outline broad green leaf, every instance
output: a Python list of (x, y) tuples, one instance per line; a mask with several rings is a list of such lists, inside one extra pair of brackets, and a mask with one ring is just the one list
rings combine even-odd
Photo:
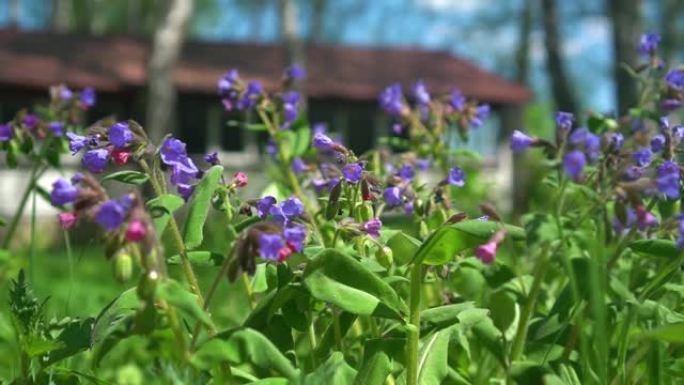
[[(187, 253), (188, 258), (193, 265), (198, 266), (202, 266), (206, 267), (213, 266), (220, 266), (223, 262), (225, 260), (225, 256), (220, 254), (208, 251), (199, 250), (197, 251), (191, 251)], [(174, 265), (181, 264), (181, 256), (177, 254), (168, 258), (168, 263)]]
[(305, 124), (293, 130), (294, 136), (292, 146), (292, 155), (296, 157), (302, 155), (306, 152), (310, 145), (311, 141), (311, 130), (308, 125)]
[[(335, 327), (332, 321), (323, 334), (323, 336), (319, 341), (316, 347), (316, 355), (320, 357), (327, 357), (331, 350), (334, 349), (335, 341)], [(357, 319), (358, 318), (356, 314), (345, 312), (341, 312), (338, 317), (340, 334), (344, 337)]]
[(423, 339), (418, 364), (418, 383), (422, 385), (440, 385), (448, 374), (448, 349), (450, 337), (453, 330), (452, 328), (446, 328), (439, 331)]
[(137, 295), (136, 288), (132, 288), (123, 292), (103, 308), (96, 318), (91, 333), (91, 338), (93, 345), (93, 367), (97, 367), (101, 359), (121, 340), (134, 334), (134, 315), (141, 305)]
[(358, 261), (334, 249), (326, 249), (316, 256), (308, 265), (304, 273), (304, 284), (309, 290), (312, 296), (322, 301), (331, 303), (350, 313), (366, 315), (373, 315), (401, 319), (399, 312), (406, 312), (406, 306), (389, 284), (385, 282), (377, 275), (368, 270)]
[(684, 322), (675, 323), (664, 325), (644, 333), (644, 336), (651, 338), (657, 339), (663, 341), (678, 344), (684, 344)]
[(467, 309), (474, 309), (474, 302), (465, 302), (463, 303), (446, 305), (423, 310), (421, 313), (421, 321), (432, 327), (441, 328), (447, 327), (459, 322), (459, 315)]
[(364, 353), (364, 357), (363, 362), (354, 381), (354, 385), (384, 385), (386, 380), (392, 369), (390, 358), (387, 353), (382, 350), (375, 350), (372, 354)]
[(458, 252), (475, 247), (487, 241), (493, 234), (504, 226), (507, 231), (507, 237), (516, 240), (525, 240), (525, 233), (523, 229), (518, 227), (507, 225), (501, 225), (499, 222), (475, 220), (468, 220), (442, 227), (433, 233), (423, 244), (416, 253), (415, 260), (417, 262), (432, 265), (441, 265), (451, 260)]
[(392, 251), (394, 260), (397, 265), (403, 265), (409, 263), (414, 257), (421, 245), (420, 241), (400, 231), (390, 237), (386, 244)]
[(284, 378), (274, 377), (275, 378), (270, 378), (262, 379), (257, 381), (251, 382), (247, 385), (290, 385), (291, 383), (288, 379)]
[(301, 385), (319, 385), (323, 384), (330, 385), (352, 385), (357, 374), (357, 371), (350, 366), (344, 359), (344, 355), (340, 352), (334, 352), (327, 361), (320, 366), (313, 372), (307, 375), (301, 383)]
[(207, 326), (213, 326), (211, 319), (207, 313), (199, 303), (196, 295), (183, 288), (180, 283), (171, 279), (167, 279), (159, 284), (157, 291), (157, 294), (160, 299), (164, 299), (172, 306), (178, 309), (185, 316), (200, 321)]
[(279, 202), (280, 202), (287, 198), (290, 194), (289, 189), (279, 182), (275, 181), (268, 184), (261, 193), (261, 197), (269, 196), (273, 196)]
[(670, 258), (675, 258), (680, 254), (681, 250), (678, 249), (673, 241), (657, 239), (653, 240), (639, 240), (631, 242), (627, 246), (634, 251), (649, 254), (654, 256)]
[(198, 247), (202, 244), (203, 238), (203, 228), (208, 215), (212, 197), (218, 185), (223, 172), (223, 167), (218, 165), (210, 168), (196, 187), (189, 202), (189, 210), (185, 225), (184, 236), (185, 246), (190, 250)]
[(54, 341), (58, 343), (58, 348), (49, 352), (42, 360), (41, 365), (47, 366), (66, 358), (74, 355), (82, 351), (91, 347), (91, 338), (95, 320), (94, 318), (88, 318), (84, 320), (70, 320), (63, 328), (56, 340)]
[(191, 359), (192, 363), (201, 369), (208, 369), (225, 361), (233, 365), (240, 365), (246, 363), (250, 363), (264, 370), (272, 370), (290, 380), (296, 380), (299, 376), (299, 372), (292, 364), (289, 359), (282, 354), (272, 342), (262, 334), (255, 330), (247, 328), (237, 328), (216, 335), (201, 345)]
[(130, 170), (124, 170), (109, 174), (105, 176), (101, 179), (101, 182), (112, 180), (127, 184), (141, 185), (148, 181), (149, 177), (144, 173), (138, 171)]
[(184, 203), (183, 199), (179, 196), (171, 194), (164, 194), (147, 202), (147, 207), (151, 214), (153, 224), (157, 233), (161, 236), (165, 229), (171, 217), (175, 211), (182, 207)]

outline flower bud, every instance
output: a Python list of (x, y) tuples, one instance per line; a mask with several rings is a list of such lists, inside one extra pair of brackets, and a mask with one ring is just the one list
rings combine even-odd
[(339, 200), (341, 193), (341, 183), (337, 183), (332, 189), (330, 193), (328, 203), (326, 209), (325, 215), (326, 219), (331, 220), (338, 214), (339, 208)]
[(156, 271), (152, 270), (141, 275), (141, 277), (137, 287), (137, 293), (139, 298), (143, 300), (152, 300), (154, 299), (159, 279), (159, 275)]
[(236, 172), (233, 177), (233, 183), (238, 187), (245, 187), (248, 183), (248, 177), (245, 173), (241, 172)]
[(374, 218), (374, 213), (372, 205), (369, 202), (365, 202), (359, 206), (357, 210), (357, 214), (358, 216), (357, 220), (362, 223), (367, 222), (373, 218)]
[(117, 165), (125, 165), (128, 161), (130, 157), (130, 153), (128, 151), (115, 149), (111, 153), (111, 157), (113, 162)]
[(427, 239), (430, 233), (430, 231), (425, 221), (421, 221), (419, 227), (419, 235), (421, 239)]
[(120, 253), (114, 256), (113, 261), (114, 275), (117, 280), (122, 283), (128, 281), (131, 277), (133, 269), (133, 264), (132, 257), (127, 253)]
[(138, 242), (144, 239), (147, 233), (147, 229), (145, 225), (141, 220), (136, 218), (136, 219), (131, 220), (128, 226), (126, 233), (126, 239), (130, 242)]
[(383, 247), (378, 249), (375, 255), (377, 260), (382, 266), (386, 268), (390, 268), (392, 266), (393, 262), (393, 253), (392, 251), (389, 247), (385, 246)]
[(69, 230), (74, 227), (77, 222), (78, 218), (78, 214), (75, 212), (62, 212), (58, 214), (58, 219), (60, 223), (60, 224), (64, 230)]

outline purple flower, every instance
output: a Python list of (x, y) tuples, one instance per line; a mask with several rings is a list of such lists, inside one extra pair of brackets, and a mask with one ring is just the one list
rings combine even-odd
[(399, 169), (398, 174), (401, 179), (405, 181), (412, 181), (415, 176), (415, 172), (413, 168), (409, 165), (404, 165)]
[(383, 193), (383, 197), (386, 203), (391, 207), (401, 204), (402, 200), (402, 196), (400, 188), (396, 186), (391, 187), (387, 187)]
[(430, 95), (424, 82), (422, 80), (415, 83), (413, 87), (413, 95), (417, 105), (424, 107), (428, 106), (431, 100)]
[(330, 148), (333, 144), (334, 143), (332, 139), (326, 135), (322, 133), (317, 133), (314, 135), (313, 142), (313, 146), (318, 149), (321, 150), (326, 150)]
[(464, 186), (465, 182), (465, 175), (464, 171), (460, 168), (458, 167), (454, 167), (450, 169), (449, 174), (447, 179), (448, 183), (455, 186), (460, 187)]
[(52, 132), (55, 137), (61, 137), (63, 134), (64, 128), (65, 126), (63, 122), (57, 121), (53, 121), (48, 124), (48, 129)]
[(610, 133), (608, 139), (609, 146), (612, 151), (616, 151), (616, 152), (621, 150), (624, 144), (624, 136), (622, 133), (616, 132), (614, 133)]
[(669, 71), (665, 76), (665, 80), (668, 86), (678, 91), (684, 91), (684, 71), (679, 69), (675, 68)]
[(61, 99), (66, 101), (70, 100), (73, 96), (73, 92), (67, 87), (65, 86), (61, 86), (60, 89), (60, 97)]
[(111, 144), (117, 149), (123, 149), (132, 141), (134, 137), (132, 132), (129, 128), (128, 122), (117, 122), (109, 128), (108, 135), (108, 139)]
[(215, 151), (204, 155), (203, 160), (207, 163), (213, 165), (218, 165), (220, 162), (218, 157), (218, 153)]
[(259, 246), (260, 256), (264, 259), (275, 261), (279, 260), (279, 250), (285, 246), (281, 237), (279, 234), (262, 233), (259, 237)]
[(258, 81), (251, 81), (247, 83), (247, 86), (242, 97), (237, 104), (237, 108), (241, 110), (251, 109), (255, 106), (258, 99), (261, 94), (263, 89), (261, 83)]
[(573, 150), (564, 155), (563, 164), (564, 171), (574, 179), (576, 180), (580, 178), (581, 175), (586, 164), (586, 157), (584, 153), (578, 150)]
[(395, 123), (393, 123), (391, 127), (392, 131), (395, 135), (400, 135), (404, 132), (404, 128), (401, 123), (397, 122)]
[(556, 113), (556, 117), (555, 117), (557, 128), (561, 130), (569, 130), (571, 129), (574, 122), (574, 116), (572, 113), (560, 111)]
[(187, 202), (191, 196), (194, 191), (195, 186), (189, 184), (179, 183), (177, 186), (177, 191), (180, 196)]
[(111, 231), (117, 228), (124, 222), (126, 213), (124, 208), (117, 200), (109, 200), (101, 205), (98, 210), (95, 217), (96, 222), (108, 231)]
[(303, 79), (306, 75), (304, 68), (297, 64), (294, 64), (287, 68), (285, 72), (285, 76), (286, 80), (293, 81)]
[(313, 124), (312, 128), (314, 135), (319, 134), (326, 134), (328, 130), (326, 123), (322, 122), (318, 122)]
[(682, 103), (682, 101), (681, 100), (672, 98), (670, 98), (662, 100), (661, 105), (662, 108), (667, 111), (672, 111), (676, 110), (681, 107)]
[(361, 180), (363, 169), (360, 164), (356, 163), (350, 163), (343, 167), (342, 173), (346, 181), (353, 184), (357, 183)]
[(600, 137), (588, 131), (584, 143), (584, 148), (587, 155), (591, 161), (595, 161), (598, 159), (600, 152)]
[(404, 109), (402, 90), (400, 84), (395, 83), (383, 90), (379, 97), (379, 102), (382, 109), (387, 113), (392, 116), (400, 116)]
[(625, 180), (629, 181), (633, 181), (638, 179), (642, 177), (645, 173), (644, 169), (640, 168), (636, 166), (632, 165), (633, 166), (628, 166), (625, 170), (622, 176)]
[(650, 143), (652, 152), (655, 153), (662, 151), (664, 149), (666, 140), (665, 136), (662, 134), (657, 134), (652, 138)]
[(109, 153), (106, 149), (101, 148), (87, 151), (83, 156), (82, 163), (90, 172), (95, 173), (100, 173), (104, 170), (107, 165)]
[(406, 215), (412, 215), (414, 212), (414, 200), (413, 200), (406, 202), (404, 205), (404, 211)]
[(187, 156), (186, 148), (186, 144), (179, 140), (174, 138), (169, 138), (164, 141), (161, 147), (160, 151), (160, 155), (162, 160), (165, 165), (172, 166), (183, 161)]
[(381, 220), (377, 218), (373, 218), (361, 225), (361, 229), (363, 232), (376, 239), (380, 237), (380, 230), (382, 226)]
[(284, 229), (283, 235), (288, 244), (292, 246), (297, 252), (302, 252), (304, 242), (306, 238), (307, 233), (305, 227), (301, 225), (294, 225)]
[(618, 234), (624, 234), (625, 230), (629, 229), (635, 225), (636, 221), (636, 215), (634, 211), (631, 207), (626, 208), (626, 213), (625, 224), (617, 217), (613, 218), (612, 224), (614, 231)]
[(297, 174), (300, 174), (306, 171), (308, 167), (307, 166), (301, 158), (297, 157), (292, 160), (292, 167), (293, 171)]
[(276, 202), (276, 198), (272, 196), (267, 196), (262, 198), (257, 202), (256, 206), (257, 212), (259, 217), (264, 218), (267, 216), (271, 209), (275, 204)]
[(188, 156), (180, 160), (172, 165), (172, 172), (171, 176), (170, 181), (173, 185), (183, 184), (187, 184), (191, 179), (198, 177), (199, 170), (192, 160)]
[(301, 95), (295, 91), (289, 91), (284, 93), (282, 97), (283, 101), (284, 119), (285, 124), (288, 124), (294, 121), (297, 117), (298, 113), (298, 109)]
[(676, 125), (672, 127), (672, 137), (681, 140), (683, 137), (684, 139), (684, 125), (679, 124), (681, 125)]
[(233, 70), (228, 71), (224, 76), (219, 79), (217, 85), (219, 95), (224, 97), (230, 95), (234, 90), (239, 79), (239, 72), (235, 69), (231, 69)]
[(519, 130), (514, 130), (514, 131), (511, 137), (511, 149), (516, 152), (524, 151), (534, 142), (534, 138), (527, 135)]
[(266, 153), (270, 156), (274, 158), (275, 158), (278, 153), (277, 147), (273, 141), (269, 138), (269, 141), (266, 143), (265, 148)]
[(88, 141), (88, 138), (84, 136), (81, 136), (71, 132), (67, 132), (66, 135), (69, 140), (69, 147), (72, 152), (72, 154), (76, 154), (78, 152), (86, 146)]
[(88, 145), (92, 147), (94, 147), (98, 146), (100, 139), (100, 134), (94, 134), (88, 137)]
[(459, 112), (461, 112), (465, 109), (466, 103), (466, 98), (462, 93), (461, 91), (457, 89), (453, 89), (451, 92), (450, 103), (451, 107), (455, 110)]
[(33, 114), (27, 114), (22, 118), (22, 122), (27, 128), (32, 129), (36, 127), (39, 121), (38, 117), (37, 117)]
[(51, 199), (51, 203), (55, 206), (61, 206), (75, 201), (78, 195), (78, 189), (68, 181), (63, 178), (59, 178), (54, 182), (52, 186), (53, 188), (50, 195)]
[(632, 156), (637, 165), (637, 166), (642, 167), (648, 166), (651, 162), (652, 154), (651, 149), (647, 148), (643, 148), (634, 152)]
[(657, 176), (656, 181), (656, 186), (660, 192), (664, 194), (671, 199), (678, 199), (680, 194), (680, 171), (679, 166), (674, 162), (670, 161), (666, 161), (659, 165), (656, 169)]
[(568, 138), (569, 143), (576, 145), (578, 145), (584, 143), (589, 132), (586, 128), (580, 127), (572, 131)]
[(636, 207), (637, 224), (640, 230), (644, 231), (651, 227), (654, 227), (658, 225), (658, 219), (650, 212), (646, 210), (643, 206)]
[(645, 33), (641, 35), (639, 45), (639, 53), (644, 56), (653, 55), (659, 44), (661, 40), (660, 34), (654, 33)]
[(6, 142), (12, 139), (13, 135), (12, 126), (8, 123), (3, 123), (5, 124), (0, 124), (0, 142)]
[(666, 116), (661, 116), (658, 120), (660, 128), (664, 130), (670, 127), (669, 118)]
[(476, 114), (472, 117), (470, 122), (471, 126), (475, 127), (475, 128), (483, 126), (485, 120), (489, 117), (491, 108), (489, 104), (480, 104), (476, 109)]
[(294, 197), (290, 197), (281, 204), (281, 208), (282, 212), (286, 217), (290, 218), (300, 216), (304, 214), (304, 207), (302, 203), (298, 198)]
[(80, 98), (80, 102), (82, 106), (87, 108), (90, 107), (94, 106), (96, 102), (96, 94), (94, 88), (90, 87), (86, 87), (81, 91)]
[(430, 159), (423, 159), (420, 158), (416, 159), (416, 165), (418, 169), (422, 171), (426, 171), (430, 169), (431, 163)]
[(72, 176), (71, 179), (71, 183), (75, 185), (76, 184), (80, 183), (83, 180), (84, 176), (82, 173), (78, 172)]

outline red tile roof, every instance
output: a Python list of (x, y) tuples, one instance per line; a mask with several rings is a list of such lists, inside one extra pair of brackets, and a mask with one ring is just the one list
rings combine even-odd
[[(519, 103), (529, 100), (532, 95), (528, 89), (444, 52), (394, 48), (368, 48), (322, 45), (308, 47), (308, 94), (313, 97), (350, 99), (362, 101), (374, 100), (383, 88), (394, 81), (409, 84), (417, 79), (423, 79), (433, 92), (447, 92), (452, 87), (457, 87), (466, 95), (491, 103)], [(61, 82), (76, 88), (92, 86), (101, 91), (116, 92), (128, 87), (140, 87), (145, 85), (149, 42), (131, 37), (98, 37), (48, 32), (31, 32), (3, 30), (0, 34), (0, 85), (21, 87), (42, 88)], [(188, 42), (184, 47), (182, 57), (175, 71), (175, 81), (181, 92), (215, 93), (217, 80), (228, 68), (238, 68), (243, 78), (262, 80), (267, 88), (276, 88), (285, 62), (283, 48), (277, 44)]]

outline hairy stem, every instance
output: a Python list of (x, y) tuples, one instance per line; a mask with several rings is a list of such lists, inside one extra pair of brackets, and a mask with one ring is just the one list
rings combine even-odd
[(408, 332), (407, 353), (407, 380), (406, 385), (417, 385), (418, 377), (418, 364), (419, 358), (418, 353), (420, 333), (420, 315), (422, 284), (422, 264), (417, 262), (411, 267), (410, 284), (409, 309), (409, 318), (407, 328)]

